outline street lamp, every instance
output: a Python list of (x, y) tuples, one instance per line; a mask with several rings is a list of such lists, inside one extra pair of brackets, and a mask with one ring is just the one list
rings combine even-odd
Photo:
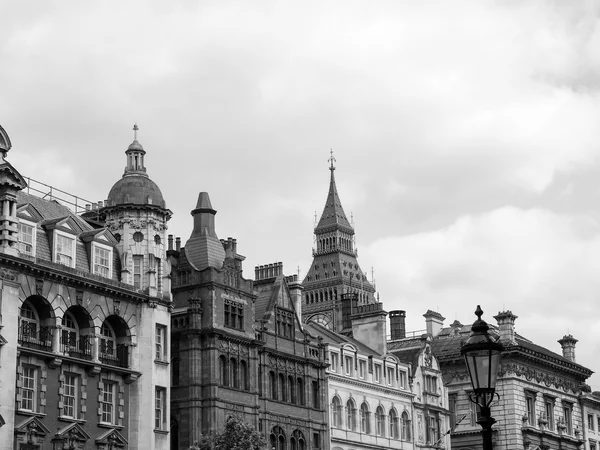
[(477, 423), (482, 426), (483, 444), (483, 450), (492, 450), (492, 425), (497, 421), (491, 416), (490, 407), (494, 399), (496, 381), (501, 353), (503, 349), (502, 345), (492, 339), (488, 333), (489, 327), (487, 323), (480, 318), (483, 312), (478, 304), (475, 314), (479, 317), (472, 325), (470, 337), (461, 348), (461, 353), (464, 357), (473, 389), (470, 400), (479, 406), (481, 413)]

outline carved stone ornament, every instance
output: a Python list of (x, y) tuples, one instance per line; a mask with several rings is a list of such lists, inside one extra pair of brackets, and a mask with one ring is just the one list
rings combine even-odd
[(1, 268), (0, 271), (0, 278), (7, 281), (17, 281), (18, 275), (19, 274), (15, 271), (9, 270), (10, 269)]
[(114, 300), (113, 303), (113, 311), (115, 315), (120, 316), (121, 312), (121, 308), (120, 301), (118, 300)]
[(36, 285), (36, 295), (41, 296), (43, 296), (43, 279), (39, 278), (37, 278), (35, 283)]
[(83, 291), (81, 290), (77, 290), (76, 293), (76, 298), (77, 304), (81, 306), (83, 303)]

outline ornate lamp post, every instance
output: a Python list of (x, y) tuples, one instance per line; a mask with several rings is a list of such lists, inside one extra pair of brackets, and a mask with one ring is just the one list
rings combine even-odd
[(488, 333), (489, 327), (487, 323), (480, 318), (483, 312), (478, 304), (475, 314), (479, 317), (472, 325), (470, 337), (461, 348), (461, 353), (464, 357), (473, 389), (470, 400), (479, 406), (481, 411), (480, 418), (476, 421), (482, 427), (483, 445), (483, 450), (492, 450), (493, 446), (492, 439), (492, 425), (497, 421), (491, 416), (490, 407), (494, 399), (496, 381), (501, 353), (503, 349), (502, 345), (492, 339)]

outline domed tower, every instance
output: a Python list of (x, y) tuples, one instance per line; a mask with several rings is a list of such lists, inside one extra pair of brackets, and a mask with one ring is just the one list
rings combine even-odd
[(121, 261), (121, 281), (129, 284), (153, 297), (170, 298), (170, 279), (165, 247), (167, 223), (172, 214), (167, 207), (159, 187), (148, 176), (144, 162), (145, 150), (137, 139), (138, 127), (136, 123), (133, 128), (135, 138), (126, 151), (127, 164), (122, 178), (114, 184), (110, 191), (105, 206), (99, 211), (105, 218), (105, 224), (114, 234), (118, 242), (118, 248)]

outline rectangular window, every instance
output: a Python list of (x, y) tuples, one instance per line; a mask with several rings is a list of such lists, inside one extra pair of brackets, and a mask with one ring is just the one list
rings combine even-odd
[(25, 254), (32, 256), (35, 256), (34, 245), (35, 234), (34, 233), (35, 228), (33, 226), (23, 223), (19, 223), (19, 249), (20, 253)]
[(337, 353), (331, 352), (330, 355), (330, 371), (336, 373), (337, 373), (338, 369), (338, 360), (339, 356)]
[(573, 430), (572, 423), (572, 405), (563, 401), (563, 414), (565, 429), (566, 434), (571, 435), (572, 435)]
[(353, 374), (353, 358), (350, 356), (345, 356), (344, 361), (345, 375), (350, 376), (354, 375)]
[(134, 288), (138, 289), (142, 289), (142, 272), (143, 260), (143, 256), (139, 255), (133, 255), (133, 282)]
[(94, 264), (93, 273), (110, 279), (110, 274), (111, 260), (112, 254), (111, 250), (98, 246), (94, 246)]
[(428, 416), (427, 419), (427, 444), (437, 444), (440, 438), (440, 421), (439, 417), (435, 416)]
[(65, 377), (63, 391), (63, 416), (73, 418), (77, 418), (77, 397), (78, 387), (79, 383), (78, 376), (73, 374), (66, 374)]
[(115, 424), (115, 413), (116, 407), (115, 403), (116, 397), (116, 383), (108, 380), (104, 380), (102, 385), (101, 392), (101, 423)]
[(276, 331), (277, 335), (290, 339), (294, 338), (294, 315), (292, 312), (283, 310), (278, 308), (276, 310)]
[(230, 300), (225, 300), (224, 307), (224, 325), (231, 328), (243, 330), (244, 328), (244, 304)]
[(65, 265), (69, 267), (74, 267), (75, 245), (75, 239), (61, 234), (55, 234), (56, 240), (56, 253), (55, 262)]
[(587, 417), (588, 426), (588, 430), (593, 431), (594, 431), (594, 415), (592, 414), (588, 414)]
[(166, 326), (162, 325), (156, 325), (155, 336), (155, 360), (160, 361), (166, 361), (167, 357), (166, 352)]
[(374, 369), (374, 381), (377, 383), (381, 383), (382, 370), (382, 366), (378, 364), (375, 364)]
[(437, 393), (437, 377), (429, 375), (425, 375), (425, 391), (432, 393)]
[(534, 427), (536, 426), (535, 413), (535, 402), (536, 394), (534, 393), (526, 392), (526, 399), (527, 417), (529, 424), (529, 426)]
[(546, 398), (544, 399), (545, 409), (545, 413), (547, 422), (547, 426), (549, 430), (554, 430), (555, 426), (554, 421), (554, 399), (552, 398)]
[(313, 408), (320, 408), (320, 397), (319, 382), (317, 381), (312, 381), (312, 404)]
[(469, 402), (470, 410), (471, 421), (471, 425), (475, 426), (477, 424), (477, 420), (480, 418), (481, 410), (480, 406), (475, 404), (476, 403)]
[(320, 449), (320, 435), (318, 432), (314, 432), (313, 435), (313, 449), (316, 450)]
[(399, 371), (399, 386), (402, 388), (406, 388), (407, 378), (407, 373), (403, 371)]
[(160, 430), (166, 430), (166, 388), (156, 387), (155, 394), (155, 429)]
[(28, 411), (37, 411), (37, 368), (32, 366), (22, 366), (21, 385), (21, 402), (20, 409)]
[(598, 416), (597, 421), (597, 430), (600, 434), (600, 416)]
[(359, 360), (359, 378), (361, 379), (365, 379), (366, 371), (366, 361), (363, 360)]
[(387, 370), (387, 383), (390, 387), (391, 386), (394, 384), (394, 380), (395, 376), (394, 375), (395, 371), (393, 367), (388, 367)]
[(456, 418), (457, 406), (457, 394), (450, 394), (448, 397), (449, 402), (450, 422), (450, 428), (452, 429), (456, 426), (457, 422)]

